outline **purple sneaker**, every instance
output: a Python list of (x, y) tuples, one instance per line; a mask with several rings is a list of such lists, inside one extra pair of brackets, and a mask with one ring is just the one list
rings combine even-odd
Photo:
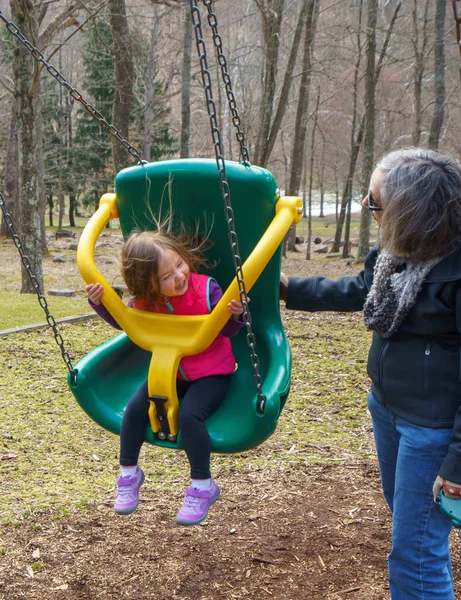
[(210, 490), (201, 490), (191, 487), (187, 487), (184, 503), (176, 517), (176, 523), (187, 526), (198, 524), (206, 519), (209, 509), (214, 502), (220, 498), (220, 490), (212, 478), (211, 482), (212, 484)]
[(122, 515), (127, 515), (133, 513), (138, 506), (139, 500), (139, 489), (144, 481), (144, 474), (141, 468), (137, 467), (137, 470), (135, 476), (119, 476), (117, 480), (117, 494), (114, 506), (115, 512)]

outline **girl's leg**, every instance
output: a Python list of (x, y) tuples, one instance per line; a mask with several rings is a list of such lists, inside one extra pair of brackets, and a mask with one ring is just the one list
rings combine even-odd
[(176, 517), (176, 523), (183, 525), (192, 525), (200, 523), (206, 518), (209, 508), (220, 497), (220, 490), (211, 477), (210, 468), (211, 441), (205, 425), (205, 419), (214, 412), (226, 395), (230, 376), (215, 376), (201, 379), (190, 383), (182, 401), (179, 413), (179, 426), (182, 442), (191, 466), (191, 475), (194, 483), (187, 488), (184, 503)]
[(137, 465), (140, 451), (144, 438), (145, 429), (149, 421), (148, 417), (149, 399), (146, 381), (140, 387), (128, 403), (122, 421), (120, 436), (120, 463), (122, 472), (117, 481), (117, 495), (114, 506), (115, 511), (119, 514), (131, 514), (137, 508), (139, 501), (139, 489), (144, 480), (144, 473)]
[(205, 425), (205, 419), (214, 412), (226, 396), (230, 376), (225, 375), (202, 378), (190, 383), (184, 396), (179, 411), (179, 429), (181, 433), (182, 444), (190, 462), (191, 470), (191, 478), (196, 479), (207, 479), (211, 477), (210, 470), (211, 440)]
[(147, 384), (147, 380), (138, 389), (129, 401), (126, 408), (122, 421), (120, 435), (120, 464), (123, 466), (132, 466), (137, 465), (140, 451), (144, 441), (145, 429), (149, 422), (148, 414), (149, 404), (149, 397)]

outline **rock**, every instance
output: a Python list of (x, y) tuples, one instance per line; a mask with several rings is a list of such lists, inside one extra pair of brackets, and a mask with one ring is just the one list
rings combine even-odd
[(313, 251), (317, 253), (323, 253), (327, 254), (328, 252), (328, 246), (322, 246), (317, 248), (316, 249), (315, 247)]
[(67, 260), (63, 257), (59, 256), (55, 256), (52, 260), (53, 263), (65, 263), (66, 261)]
[(68, 238), (75, 238), (75, 232), (74, 232), (67, 230), (57, 230), (55, 234), (56, 239), (67, 237)]
[(59, 290), (57, 289), (52, 289), (48, 290), (48, 295), (57, 296), (74, 297), (76, 296), (76, 292), (74, 290), (66, 289)]

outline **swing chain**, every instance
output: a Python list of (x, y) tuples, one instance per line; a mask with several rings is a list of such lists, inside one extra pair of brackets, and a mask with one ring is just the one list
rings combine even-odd
[(53, 331), (54, 337), (56, 342), (60, 348), (63, 359), (71, 376), (71, 381), (73, 385), (77, 385), (77, 380), (78, 370), (74, 369), (71, 359), (64, 345), (64, 341), (57, 327), (56, 321), (49, 311), (47, 301), (44, 295), (41, 293), (40, 286), (28, 256), (25, 253), (19, 236), (17, 232), (12, 218), (7, 209), (2, 193), (0, 191), (0, 207), (3, 213), (4, 219), (10, 232), (11, 232), (13, 241), (19, 253), (23, 266), (29, 277), (36, 293), (40, 304), (45, 313), (47, 322), (50, 327)]
[(215, 151), (216, 161), (219, 173), (221, 190), (227, 222), (229, 241), (232, 253), (233, 261), (239, 289), (240, 299), (244, 309), (243, 318), (246, 329), (246, 341), (250, 351), (250, 358), (253, 369), (253, 379), (258, 393), (257, 410), (261, 415), (265, 410), (266, 398), (262, 392), (262, 379), (259, 371), (260, 361), (255, 349), (256, 342), (252, 327), (252, 320), (248, 305), (248, 299), (244, 279), (237, 235), (235, 231), (234, 215), (231, 203), (229, 185), (227, 180), (225, 164), (221, 142), (221, 138), (217, 120), (215, 102), (213, 98), (211, 78), (207, 58), (206, 47), (202, 31), (200, 10), (197, 4), (197, 0), (190, 0), (192, 19), (201, 69), (202, 81), (205, 92), (208, 113), (210, 121), (212, 137)]
[(43, 64), (52, 77), (56, 79), (60, 85), (67, 89), (74, 100), (80, 103), (89, 114), (99, 121), (102, 126), (125, 147), (127, 151), (141, 163), (145, 162), (141, 157), (137, 148), (121, 135), (117, 128), (106, 120), (102, 114), (91, 104), (86, 101), (78, 90), (72, 86), (58, 70), (58, 69), (48, 62), (41, 51), (37, 48), (26, 38), (12, 21), (8, 20), (0, 9), (0, 18), (5, 24), (9, 32), (23, 44), (31, 54), (36, 61)]
[(248, 150), (245, 144), (244, 134), (241, 128), (241, 120), (237, 110), (237, 106), (230, 76), (227, 69), (227, 60), (224, 54), (222, 39), (218, 32), (218, 24), (217, 17), (212, 8), (212, 0), (203, 0), (208, 12), (208, 21), (213, 34), (213, 40), (216, 50), (219, 64), (221, 68), (222, 79), (226, 89), (226, 95), (228, 100), (229, 108), (232, 114), (232, 121), (237, 131), (236, 136), (240, 146), (240, 154), (245, 165), (250, 165), (250, 160)]

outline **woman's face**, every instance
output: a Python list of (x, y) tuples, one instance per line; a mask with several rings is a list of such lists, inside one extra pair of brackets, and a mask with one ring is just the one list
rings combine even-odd
[(384, 175), (383, 171), (375, 170), (371, 177), (368, 194), (362, 201), (362, 205), (370, 209), (373, 218), (380, 226), (382, 215), (382, 210), (372, 210), (372, 205), (378, 209), (382, 208), (381, 199), (381, 190), (383, 183)]

